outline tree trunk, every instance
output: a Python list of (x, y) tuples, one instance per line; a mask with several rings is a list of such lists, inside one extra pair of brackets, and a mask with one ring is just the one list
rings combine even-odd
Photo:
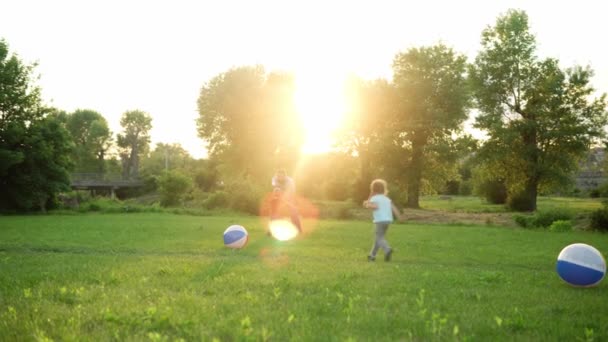
[(536, 178), (537, 177), (532, 177), (527, 181), (525, 189), (525, 194), (528, 201), (527, 204), (529, 211), (535, 211), (537, 208), (537, 200), (538, 182)]
[(523, 194), (521, 199), (525, 201), (520, 208), (526, 211), (535, 211), (537, 207), (537, 198), (539, 179), (538, 172), (539, 166), (538, 168), (539, 158), (538, 159), (537, 132), (534, 117), (531, 117), (527, 119), (529, 126), (524, 129), (522, 133), (522, 138), (525, 148), (525, 158), (527, 165), (527, 177)]
[(407, 202), (406, 207), (415, 209), (420, 208), (419, 201), (420, 189), (422, 172), (423, 162), (423, 154), (424, 144), (423, 140), (419, 139), (414, 139), (412, 142), (412, 155), (409, 166), (408, 179), (408, 191)]
[(370, 193), (370, 189), (369, 187), (372, 180), (372, 176), (370, 170), (369, 160), (367, 152), (360, 152), (360, 179), (358, 183), (356, 197), (357, 195), (357, 199), (362, 201), (368, 199)]
[(138, 174), (138, 161), (138, 148), (137, 144), (134, 144), (131, 151), (130, 158), (129, 157), (130, 163), (129, 178), (137, 178)]

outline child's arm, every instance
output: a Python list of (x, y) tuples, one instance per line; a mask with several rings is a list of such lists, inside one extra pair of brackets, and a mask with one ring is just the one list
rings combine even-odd
[(371, 209), (376, 209), (379, 207), (375, 203), (368, 200), (367, 200), (363, 202), (363, 206), (366, 208)]
[(391, 201), (391, 205), (393, 213), (393, 214), (399, 221), (403, 221), (404, 219), (399, 210)]

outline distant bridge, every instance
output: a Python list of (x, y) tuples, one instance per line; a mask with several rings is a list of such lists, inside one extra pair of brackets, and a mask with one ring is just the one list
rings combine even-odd
[(140, 180), (135, 178), (125, 178), (119, 174), (88, 173), (72, 173), (70, 176), (70, 184), (72, 189), (77, 190), (105, 190), (110, 192), (114, 197), (114, 191), (118, 189), (140, 187), (145, 184)]

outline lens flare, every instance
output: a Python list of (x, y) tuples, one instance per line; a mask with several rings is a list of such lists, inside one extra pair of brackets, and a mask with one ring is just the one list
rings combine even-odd
[(291, 222), (284, 220), (272, 220), (269, 227), (271, 235), (276, 239), (280, 241), (285, 241), (290, 240), (294, 238), (299, 234), (298, 230)]

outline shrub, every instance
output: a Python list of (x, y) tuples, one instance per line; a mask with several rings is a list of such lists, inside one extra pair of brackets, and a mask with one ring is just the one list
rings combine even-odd
[(246, 178), (236, 178), (227, 182), (225, 188), (226, 195), (229, 208), (242, 212), (256, 215), (259, 214), (262, 200), (264, 192), (260, 186)]
[(599, 198), (601, 196), (600, 189), (598, 188), (594, 189), (592, 189), (589, 194), (590, 197), (593, 198)]
[(463, 196), (468, 196), (472, 194), (473, 190), (473, 184), (471, 180), (468, 180), (460, 182), (458, 193)]
[(324, 219), (350, 219), (354, 218), (354, 214), (353, 209), (358, 207), (350, 200), (346, 201), (340, 202), (327, 202), (329, 201), (317, 202), (315, 203), (319, 211), (319, 218)]
[(444, 195), (458, 195), (459, 193), (461, 182), (453, 180), (447, 182), (445, 188), (443, 192)]
[(492, 181), (486, 181), (480, 184), (477, 192), (486, 199), (489, 203), (496, 204), (502, 204), (506, 203), (507, 199), (507, 190), (505, 185), (502, 181), (494, 180)]
[(529, 195), (520, 192), (513, 195), (508, 198), (507, 205), (511, 210), (518, 211), (532, 211), (532, 199)]
[(216, 192), (209, 194), (209, 196), (203, 202), (203, 206), (204, 208), (209, 209), (224, 208), (228, 206), (228, 194), (224, 191), (216, 191)]
[(161, 197), (161, 205), (166, 206), (179, 204), (188, 190), (191, 186), (191, 179), (184, 175), (176, 171), (168, 171), (170, 172), (165, 172), (159, 177), (158, 182), (159, 190)]
[(596, 210), (591, 213), (590, 220), (590, 224), (591, 228), (596, 230), (603, 231), (608, 231), (608, 207), (604, 206), (603, 208), (599, 209)]
[(572, 231), (572, 225), (571, 221), (567, 220), (555, 220), (549, 227), (549, 231), (554, 232), (567, 232)]
[(512, 216), (514, 220), (520, 227), (525, 228), (533, 228), (534, 226), (534, 218), (533, 216), (518, 214), (516, 214)]
[(549, 227), (555, 222), (561, 220), (571, 220), (573, 217), (572, 213), (566, 210), (562, 209), (555, 209), (547, 211), (537, 212), (535, 216), (534, 223), (535, 226), (545, 228)]

